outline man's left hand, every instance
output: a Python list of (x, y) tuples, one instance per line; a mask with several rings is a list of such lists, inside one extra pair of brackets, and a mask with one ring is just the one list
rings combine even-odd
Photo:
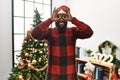
[(70, 10), (66, 9), (63, 10), (66, 12), (66, 18), (65, 16), (64, 20), (69, 21), (71, 21), (73, 17), (72, 16), (70, 12)]

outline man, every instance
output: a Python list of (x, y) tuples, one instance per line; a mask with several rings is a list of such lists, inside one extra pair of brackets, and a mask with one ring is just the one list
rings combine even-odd
[[(75, 64), (75, 49), (76, 39), (81, 38), (79, 39), (83, 39), (91, 37), (93, 33), (92, 29), (86, 24), (78, 20), (77, 18), (73, 17), (72, 16), (70, 13), (70, 8), (64, 5), (62, 6), (61, 6), (56, 9), (56, 8), (53, 10), (52, 17), (41, 23), (32, 31), (32, 37), (39, 40), (46, 39), (48, 40), (48, 54), (49, 56), (48, 61), (48, 65), (47, 80), (78, 80), (77, 77), (76, 69)], [(67, 22), (69, 21), (77, 27), (73, 27), (69, 28), (67, 26)], [(54, 28), (49, 28), (49, 25), (53, 22), (55, 22), (56, 27)]]

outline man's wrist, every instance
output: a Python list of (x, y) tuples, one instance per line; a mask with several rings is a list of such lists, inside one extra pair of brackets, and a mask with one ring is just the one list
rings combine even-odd
[(52, 22), (53, 20), (52, 16), (51, 18), (50, 18)]
[(75, 18), (76, 17), (72, 17), (71, 22), (73, 22)]

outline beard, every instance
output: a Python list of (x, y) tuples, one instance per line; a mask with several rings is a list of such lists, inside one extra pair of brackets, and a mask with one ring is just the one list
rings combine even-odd
[(59, 22), (55, 22), (56, 27), (58, 31), (62, 31), (66, 30), (67, 26), (67, 22), (62, 22), (65, 24), (62, 26), (60, 26), (60, 22), (61, 24), (60, 20)]

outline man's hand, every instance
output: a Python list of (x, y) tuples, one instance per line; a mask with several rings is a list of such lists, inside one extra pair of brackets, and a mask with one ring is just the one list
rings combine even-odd
[(59, 21), (61, 18), (65, 20), (66, 21), (72, 21), (72, 17), (73, 18), (70, 13), (70, 10), (66, 9), (62, 9), (66, 12), (65, 16), (59, 16), (58, 13), (60, 10), (60, 8), (56, 8), (58, 9), (54, 8), (51, 19), (53, 21)]
[(57, 21), (62, 17), (58, 17), (57, 15), (60, 10), (61, 9), (58, 9), (54, 8), (51, 19), (53, 21)]
[(63, 10), (66, 12), (66, 17), (64, 17), (64, 20), (68, 21), (72, 21), (72, 17), (73, 18), (71, 14), (70, 15), (70, 10), (66, 9)]

